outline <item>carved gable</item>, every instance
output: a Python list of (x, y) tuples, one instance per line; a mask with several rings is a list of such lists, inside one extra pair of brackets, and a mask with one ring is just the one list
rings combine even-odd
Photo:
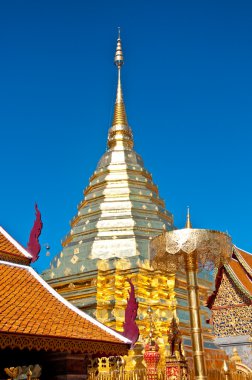
[(250, 335), (252, 331), (252, 307), (250, 302), (226, 272), (224, 272), (221, 283), (212, 308), (214, 329), (215, 335), (219, 337), (243, 335)]

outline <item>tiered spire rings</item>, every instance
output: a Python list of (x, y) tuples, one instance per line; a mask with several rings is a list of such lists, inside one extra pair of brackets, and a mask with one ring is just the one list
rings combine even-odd
[(133, 138), (131, 130), (128, 125), (127, 117), (124, 103), (121, 82), (121, 69), (124, 62), (120, 33), (120, 29), (118, 35), (116, 51), (115, 55), (114, 62), (118, 69), (118, 80), (116, 98), (114, 109), (113, 119), (112, 123), (112, 127), (109, 132), (108, 143), (108, 149), (116, 148), (114, 149), (120, 149), (124, 148), (131, 149), (133, 148)]

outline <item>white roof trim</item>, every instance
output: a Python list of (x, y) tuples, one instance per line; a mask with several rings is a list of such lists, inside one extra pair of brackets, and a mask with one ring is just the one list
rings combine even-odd
[[(233, 280), (237, 285), (237, 283), (241, 283), (240, 279), (238, 277), (235, 272), (232, 268), (230, 264), (228, 264), (226, 265), (231, 273), (231, 277), (233, 274)], [(242, 284), (243, 288), (243, 291), (251, 300), (252, 296), (249, 290), (246, 286)]]
[(40, 283), (40, 284), (56, 298), (67, 307), (80, 316), (108, 333), (113, 336), (120, 340), (124, 343), (131, 344), (131, 341), (120, 334), (109, 328), (87, 314), (80, 310), (65, 299), (59, 294), (47, 283), (43, 280), (39, 274), (35, 272), (35, 271), (32, 267), (14, 263), (10, 262), (2, 261), (0, 259), (0, 264), (12, 266), (21, 268), (26, 270), (30, 272)]
[(250, 255), (251, 257), (252, 255), (252, 253), (245, 250), (241, 248), (240, 248), (237, 246), (233, 244), (234, 247), (239, 250)]
[(0, 231), (14, 246), (26, 257), (30, 259), (32, 258), (31, 254), (23, 247), (11, 236), (0, 226)]

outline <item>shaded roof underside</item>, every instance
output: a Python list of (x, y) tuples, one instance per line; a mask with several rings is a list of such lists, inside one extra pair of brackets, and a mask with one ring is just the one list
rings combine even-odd
[(29, 264), (31, 260), (31, 255), (17, 242), (0, 226), (0, 260), (9, 261), (18, 263), (23, 264)]

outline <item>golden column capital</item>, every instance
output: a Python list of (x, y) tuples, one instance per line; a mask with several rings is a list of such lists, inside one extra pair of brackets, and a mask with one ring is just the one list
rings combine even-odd
[(197, 253), (198, 252), (194, 251), (189, 253), (184, 253), (184, 257), (185, 267), (186, 271), (196, 271), (197, 273), (198, 268)]

